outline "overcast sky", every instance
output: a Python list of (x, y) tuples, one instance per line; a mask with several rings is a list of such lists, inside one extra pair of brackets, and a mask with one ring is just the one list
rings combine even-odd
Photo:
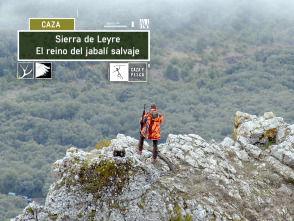
[(87, 0), (73, 0), (69, 1), (51, 0), (20, 0), (4, 1), (2, 0), (0, 4), (0, 21), (1, 29), (11, 26), (16, 29), (28, 29), (28, 18), (47, 17), (77, 17), (77, 9), (80, 13), (76, 23), (81, 22), (93, 23), (94, 29), (99, 28), (94, 25), (97, 22), (104, 22), (111, 18), (112, 21), (115, 17), (119, 20), (121, 16), (146, 17), (153, 15), (161, 16), (175, 23), (187, 22), (193, 15), (200, 13), (204, 16), (209, 15), (211, 19), (219, 20), (237, 16), (243, 8), (246, 9), (255, 10), (255, 13), (261, 13), (270, 15), (273, 14), (281, 16), (292, 16), (294, 13), (294, 0), (174, 0), (162, 1), (151, 0), (147, 1), (137, 0), (127, 0), (123, 1), (117, 0), (106, 0), (108, 1), (95, 0), (91, 1)]

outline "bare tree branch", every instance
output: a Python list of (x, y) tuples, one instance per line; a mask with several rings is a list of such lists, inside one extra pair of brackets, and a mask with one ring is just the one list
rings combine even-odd
[(30, 72), (26, 73), (26, 71), (28, 67), (28, 64), (26, 68), (22, 68), (24, 67), (21, 65), (20, 65), (23, 70), (24, 73), (22, 77), (19, 78), (22, 79), (26, 76), (30, 74), (32, 71), (32, 69)]

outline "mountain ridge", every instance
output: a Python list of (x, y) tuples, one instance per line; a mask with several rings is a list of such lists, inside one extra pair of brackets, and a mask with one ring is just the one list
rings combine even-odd
[[(260, 117), (237, 111), (235, 118), (235, 129), (234, 138), (227, 137), (220, 143), (213, 141), (207, 142), (197, 134), (179, 135), (169, 134), (166, 143), (159, 145), (160, 153), (167, 157), (177, 169), (173, 173), (164, 161), (159, 160), (155, 165), (151, 164), (151, 152), (147, 151), (148, 143), (144, 143), (143, 155), (138, 155), (135, 150), (139, 140), (120, 134), (111, 141), (110, 146), (89, 152), (73, 147), (68, 150), (64, 158), (55, 162), (52, 167), (52, 173), (56, 181), (51, 185), (44, 207), (33, 202), (26, 207), (23, 213), (12, 220), (159, 220), (288, 220), (293, 220), (293, 201), (292, 196), (294, 192), (294, 125), (286, 124), (282, 119), (269, 112)], [(113, 157), (113, 150), (125, 149), (126, 157)]]

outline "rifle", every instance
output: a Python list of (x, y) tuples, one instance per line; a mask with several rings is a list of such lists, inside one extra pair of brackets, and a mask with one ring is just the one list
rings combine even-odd
[[(142, 131), (143, 125), (144, 127), (143, 118), (145, 114), (145, 108), (146, 104), (144, 104), (144, 110), (142, 114), (141, 123), (140, 121), (141, 127), (141, 129)], [(140, 134), (141, 132), (140, 130)]]

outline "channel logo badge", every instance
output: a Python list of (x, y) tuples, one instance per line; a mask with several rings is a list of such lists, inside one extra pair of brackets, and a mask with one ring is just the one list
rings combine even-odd
[(129, 81), (129, 74), (128, 76), (129, 64), (127, 63), (110, 63), (109, 76), (110, 81)]
[(129, 82), (147, 82), (147, 63), (143, 62), (130, 62), (129, 65)]
[(43, 63), (37, 62), (34, 65), (34, 62), (18, 62), (17, 65), (17, 79), (52, 79), (52, 62), (41, 62)]
[(140, 29), (149, 29), (149, 19), (139, 19)]
[(34, 79), (34, 63), (32, 62), (18, 62), (17, 65), (17, 79)]
[(36, 71), (35, 78), (38, 79), (52, 79), (52, 63), (50, 62), (45, 62), (41, 63), (37, 62), (35, 63)]

